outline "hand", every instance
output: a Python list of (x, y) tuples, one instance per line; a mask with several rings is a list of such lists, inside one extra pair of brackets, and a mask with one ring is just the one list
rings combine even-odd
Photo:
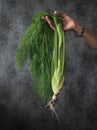
[[(54, 11), (54, 14), (60, 16), (62, 20), (63, 27), (64, 31), (71, 30), (75, 30), (76, 28), (76, 22), (70, 17), (64, 13), (58, 12), (59, 11)], [(51, 19), (47, 16), (46, 17), (42, 17), (47, 23), (48, 21), (48, 23), (52, 29), (54, 29), (54, 25)]]

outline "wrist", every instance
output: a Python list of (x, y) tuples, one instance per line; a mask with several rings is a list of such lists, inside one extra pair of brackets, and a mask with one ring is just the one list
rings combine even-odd
[(79, 36), (83, 36), (84, 30), (85, 32), (85, 27), (81, 24), (80, 24), (75, 21), (74, 24), (75, 25), (73, 29)]
[(78, 24), (75, 20), (74, 22), (73, 31), (75, 31), (77, 34), (80, 30), (80, 24)]

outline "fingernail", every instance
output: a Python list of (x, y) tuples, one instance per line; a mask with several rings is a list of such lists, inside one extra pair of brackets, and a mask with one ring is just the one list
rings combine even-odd
[(43, 19), (44, 19), (44, 16), (40, 17)]
[(48, 17), (49, 16), (44, 17), (47, 19)]
[(56, 12), (58, 11), (54, 11), (54, 14), (58, 13)]

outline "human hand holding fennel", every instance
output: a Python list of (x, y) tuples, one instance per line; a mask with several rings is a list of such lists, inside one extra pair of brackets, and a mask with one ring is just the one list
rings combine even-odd
[[(63, 30), (66, 31), (70, 31), (71, 30), (75, 32), (79, 35), (82, 31), (82, 25), (77, 22), (77, 21), (73, 19), (69, 16), (67, 14), (56, 11), (54, 11), (54, 14), (60, 16), (60, 17), (62, 20)], [(84, 28), (84, 30), (81, 36), (83, 37), (81, 38), (85, 38), (84, 39), (88, 44), (97, 49), (97, 35), (93, 32), (89, 30), (86, 28)], [(53, 30), (54, 29), (54, 25), (51, 19), (47, 16), (46, 17), (42, 17), (50, 26)]]
[[(59, 11), (54, 11), (54, 14), (59, 16), (62, 21), (63, 26), (63, 30), (66, 31), (71, 30), (75, 30), (76, 26), (76, 22), (70, 17), (64, 13), (58, 12)], [(48, 23), (52, 29), (54, 29), (54, 25), (51, 19), (47, 16), (46, 17), (42, 17), (47, 23), (48, 21)]]

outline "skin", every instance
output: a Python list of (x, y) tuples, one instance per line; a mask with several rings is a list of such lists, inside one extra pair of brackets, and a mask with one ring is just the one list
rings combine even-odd
[[(60, 16), (61, 20), (62, 18), (63, 30), (66, 31), (70, 31), (71, 30), (78, 34), (81, 32), (81, 26), (78, 22), (67, 15), (67, 14), (56, 11), (54, 11), (54, 14)], [(82, 36), (87, 43), (93, 47), (97, 49), (97, 35), (86, 28), (85, 28), (84, 32)], [(47, 16), (46, 17), (42, 17), (50, 26), (53, 30), (54, 29), (54, 25), (51, 19)]]

